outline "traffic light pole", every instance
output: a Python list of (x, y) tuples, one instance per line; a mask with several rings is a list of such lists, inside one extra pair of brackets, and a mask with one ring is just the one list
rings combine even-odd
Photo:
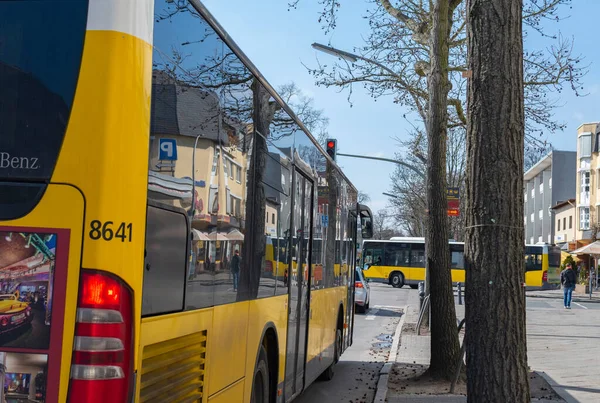
[(405, 167), (411, 170), (419, 175), (422, 179), (426, 178), (424, 173), (416, 167), (414, 166), (399, 160), (389, 159), (387, 158), (358, 155), (339, 153), (338, 151), (337, 156), (344, 156), (349, 157), (366, 159), (383, 161), (388, 162), (394, 163)]

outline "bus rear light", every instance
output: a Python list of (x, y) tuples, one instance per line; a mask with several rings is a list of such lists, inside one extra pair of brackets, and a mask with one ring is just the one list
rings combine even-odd
[(548, 272), (546, 271), (543, 272), (543, 276), (542, 278), (543, 282), (547, 282), (548, 278)]
[(78, 308), (77, 313), (77, 323), (103, 323), (107, 324), (112, 323), (123, 323), (123, 317), (119, 311), (104, 309)]
[(71, 377), (72, 379), (93, 381), (91, 380), (98, 380), (121, 379), (125, 378), (122, 368), (115, 366), (107, 366), (85, 365), (73, 365), (71, 369)]
[(356, 281), (355, 284), (355, 288), (362, 288), (364, 287), (362, 283), (363, 282), (357, 281)]
[(90, 274), (85, 277), (80, 290), (80, 307), (92, 307), (110, 309), (114, 309), (120, 307), (120, 301), (123, 290), (122, 289), (123, 285), (113, 278), (97, 274)]
[(131, 290), (120, 279), (101, 272), (83, 270), (80, 284), (71, 371), (71, 380), (69, 390), (69, 401), (97, 403), (106, 402), (124, 402), (129, 400), (132, 392), (131, 387), (133, 379), (133, 298)]

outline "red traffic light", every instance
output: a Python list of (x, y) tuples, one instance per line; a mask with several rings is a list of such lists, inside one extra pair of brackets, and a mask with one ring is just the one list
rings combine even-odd
[(334, 148), (335, 144), (335, 142), (333, 141), (328, 141), (327, 143), (327, 147), (330, 148)]

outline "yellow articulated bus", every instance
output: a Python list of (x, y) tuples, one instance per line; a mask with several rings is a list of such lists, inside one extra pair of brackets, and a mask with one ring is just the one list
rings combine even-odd
[[(353, 245), (372, 234), (372, 213), (357, 202), (357, 190), (198, 0), (88, 0), (0, 1), (0, 6), (0, 289), (0, 358), (3, 371), (0, 401), (16, 396), (47, 402), (159, 402), (270, 403), (291, 401), (318, 377), (331, 378), (334, 365), (353, 339), (354, 271), (335, 271), (335, 262), (354, 262), (355, 247), (335, 248), (336, 240), (351, 240)], [(294, 252), (283, 255), (298, 268), (284, 280), (266, 268), (267, 234), (272, 234)], [(327, 248), (321, 256), (321, 282), (312, 281), (314, 268), (312, 240), (319, 238)], [(322, 199), (316, 190), (319, 185), (332, 190)]]
[[(406, 237), (395, 237), (390, 240), (367, 240), (363, 242), (363, 256), (361, 266), (364, 270), (365, 277), (373, 281), (383, 282), (398, 288), (408, 285), (412, 288), (417, 288), (419, 282), (425, 281), (425, 249), (424, 238)], [(525, 283), (528, 289), (540, 289), (557, 288), (560, 284), (560, 248), (553, 245), (541, 244), (539, 245), (526, 245), (524, 249), (525, 275)], [(449, 241), (449, 248), (452, 278), (453, 282), (465, 282), (464, 255), (464, 243), (460, 242)]]

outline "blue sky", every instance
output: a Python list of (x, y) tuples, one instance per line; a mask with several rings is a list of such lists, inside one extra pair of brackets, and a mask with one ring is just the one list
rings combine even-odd
[[(204, 0), (203, 2), (234, 40), (274, 87), (293, 81), (308, 95), (314, 98), (316, 107), (324, 110), (330, 120), (329, 135), (338, 139), (338, 151), (345, 153), (387, 157), (392, 158), (399, 149), (394, 137), (403, 137), (410, 129), (409, 124), (401, 117), (406, 111), (403, 107), (393, 104), (391, 98), (380, 98), (375, 101), (364, 92), (360, 86), (355, 86), (352, 98), (353, 107), (347, 101), (347, 91), (340, 92), (334, 88), (317, 87), (302, 63), (314, 67), (317, 55), (322, 64), (332, 64), (334, 57), (314, 51), (310, 45), (314, 42), (326, 43), (331, 40), (332, 45), (338, 48), (351, 51), (353, 46), (359, 46), (368, 32), (367, 22), (362, 16), (367, 5), (366, 1), (358, 0), (342, 2), (337, 29), (326, 35), (318, 21), (318, 14), (321, 8), (317, 0), (302, 0), (296, 10), (288, 11), (287, 0), (268, 0), (254, 1), (232, 0)], [(548, 139), (556, 149), (575, 150), (577, 126), (585, 122), (600, 121), (600, 54), (598, 50), (597, 17), (600, 13), (600, 0), (574, 0), (572, 9), (564, 8), (562, 15), (571, 15), (568, 19), (549, 25), (552, 32), (560, 32), (567, 37), (575, 37), (575, 54), (584, 54), (586, 64), (590, 64), (589, 72), (584, 79), (586, 97), (578, 98), (569, 90), (563, 91), (560, 98), (562, 106), (556, 111), (556, 119), (567, 123), (567, 130), (547, 135)], [(371, 196), (370, 206), (374, 211), (386, 207), (388, 199), (381, 193), (390, 190), (390, 176), (394, 169), (392, 164), (381, 162), (338, 157), (338, 162), (355, 186)]]

